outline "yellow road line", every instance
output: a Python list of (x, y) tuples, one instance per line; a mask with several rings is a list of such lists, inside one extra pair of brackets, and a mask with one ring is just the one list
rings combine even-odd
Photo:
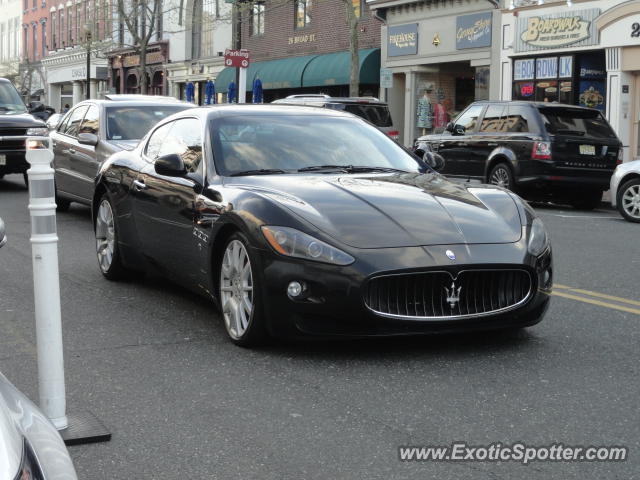
[(565, 289), (578, 293), (591, 296), (624, 303), (637, 306), (640, 306), (640, 301), (630, 300), (615, 296), (600, 293), (587, 290), (574, 288), (564, 285), (554, 284), (554, 288)]
[(608, 303), (602, 301), (579, 296), (569, 294), (564, 292), (560, 292), (554, 291), (552, 295), (558, 296), (591, 304), (613, 309), (619, 310), (640, 315), (640, 309), (637, 309), (620, 305)]

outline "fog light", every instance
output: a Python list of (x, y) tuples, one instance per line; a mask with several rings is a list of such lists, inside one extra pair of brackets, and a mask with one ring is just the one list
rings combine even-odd
[(288, 286), (287, 291), (288, 295), (293, 298), (298, 297), (302, 294), (303, 290), (303, 286), (300, 282), (294, 281), (292, 281)]

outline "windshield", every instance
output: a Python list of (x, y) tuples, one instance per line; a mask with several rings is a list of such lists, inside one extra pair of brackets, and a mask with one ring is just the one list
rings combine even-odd
[(403, 170), (413, 172), (423, 171), (425, 167), (414, 157), (376, 128), (358, 119), (308, 115), (292, 116), (278, 115), (269, 115), (227, 117), (214, 120), (210, 128), (217, 170), (223, 175), (228, 176), (243, 172), (261, 170), (265, 173), (292, 173), (304, 168), (329, 165), (338, 169), (343, 165), (349, 171), (356, 171), (358, 167), (373, 167)]
[(26, 113), (27, 110), (22, 100), (14, 86), (11, 84), (2, 82), (0, 85), (0, 114), (11, 114)]
[(175, 113), (191, 107), (183, 105), (160, 105), (156, 106), (115, 106), (106, 108), (106, 136), (107, 140), (139, 140), (159, 121)]
[(355, 103), (344, 104), (334, 103), (327, 104), (327, 108), (332, 108), (338, 110), (343, 110), (365, 119), (378, 127), (391, 127), (392, 123), (390, 113), (388, 107), (384, 105), (359, 104)]
[(540, 110), (547, 130), (550, 134), (569, 135), (575, 135), (596, 138), (617, 138), (610, 126), (598, 111), (575, 109), (553, 108), (544, 108)]

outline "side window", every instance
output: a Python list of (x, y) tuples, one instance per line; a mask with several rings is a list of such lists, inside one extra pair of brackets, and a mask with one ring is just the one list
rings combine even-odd
[(145, 155), (151, 160), (153, 160), (159, 156), (160, 156), (160, 151), (162, 144), (166, 137), (174, 122), (170, 122), (160, 127), (153, 132), (150, 137), (146, 146), (145, 151)]
[(64, 133), (68, 124), (70, 117), (72, 112), (68, 112), (62, 119), (59, 124), (57, 128), (56, 127), (57, 132)]
[(180, 119), (175, 121), (168, 135), (162, 144), (159, 155), (163, 155), (175, 153), (181, 156), (188, 173), (196, 173), (200, 171), (203, 156), (201, 127), (200, 120), (190, 118), (188, 119)]
[(530, 132), (535, 129), (535, 124), (532, 109), (524, 106), (508, 106), (508, 114), (506, 120), (506, 127), (508, 132), (525, 133)]
[(464, 127), (466, 132), (470, 132), (474, 130), (476, 126), (478, 118), (483, 109), (483, 105), (475, 105), (470, 107), (459, 116), (456, 120), (456, 125)]
[(65, 127), (64, 134), (75, 137), (77, 135), (79, 126), (87, 110), (88, 106), (80, 106), (72, 111), (69, 117), (69, 119)]
[(480, 126), (480, 132), (485, 132), (489, 133), (502, 132), (506, 131), (504, 115), (505, 105), (503, 104), (498, 104), (494, 105), (490, 105), (487, 109)]
[(78, 133), (89, 133), (93, 134), (98, 135), (99, 129), (99, 108), (95, 105), (90, 105), (80, 127)]

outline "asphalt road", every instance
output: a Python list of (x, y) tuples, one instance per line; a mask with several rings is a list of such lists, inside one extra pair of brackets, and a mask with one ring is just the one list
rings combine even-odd
[[(72, 447), (70, 451), (81, 479), (167, 479), (190, 478), (243, 479), (536, 479), (638, 479), (640, 468), (639, 366), (640, 362), (640, 226), (622, 221), (614, 211), (604, 209), (586, 213), (558, 207), (536, 207), (552, 234), (558, 292), (543, 323), (517, 334), (438, 336), (390, 340), (280, 344), (256, 350), (239, 349), (226, 340), (219, 316), (210, 303), (156, 276), (123, 284), (104, 281), (96, 264), (89, 209), (75, 204), (58, 218), (68, 411), (91, 410), (113, 432), (112, 442)], [(0, 251), (0, 371), (37, 402), (37, 386), (27, 193), (19, 176), (0, 179), (0, 215), (6, 222), (10, 243)], [(623, 445), (629, 447), (629, 459), (622, 463), (545, 463), (433, 462), (411, 463), (398, 461), (399, 445), (449, 445), (456, 440), (475, 445), (522, 442), (532, 445)]]

